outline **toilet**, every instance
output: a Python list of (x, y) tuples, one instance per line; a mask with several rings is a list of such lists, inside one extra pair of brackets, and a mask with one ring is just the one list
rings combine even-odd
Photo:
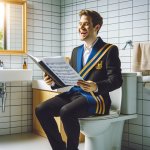
[(112, 102), (110, 113), (109, 115), (101, 116), (93, 116), (85, 118), (81, 118), (79, 119), (81, 132), (85, 135), (85, 145), (84, 149), (87, 150), (121, 150), (121, 145), (123, 129), (124, 124), (125, 120), (127, 120), (132, 119), (137, 117), (136, 110), (136, 99), (137, 91), (136, 93), (137, 78), (136, 73), (124, 73), (122, 74), (123, 78), (123, 85), (122, 87), (111, 92), (110, 91), (110, 95)]

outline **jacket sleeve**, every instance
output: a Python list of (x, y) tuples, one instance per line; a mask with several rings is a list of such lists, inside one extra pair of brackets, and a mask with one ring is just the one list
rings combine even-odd
[(69, 63), (72, 67), (73, 68), (75, 69), (75, 62), (74, 64), (75, 60), (75, 49), (73, 49), (71, 56), (71, 58), (69, 62)]
[(98, 87), (98, 92), (95, 94), (101, 95), (99, 94), (104, 94), (114, 90), (120, 87), (121, 87), (123, 81), (122, 78), (121, 69), (121, 65), (119, 57), (119, 54), (117, 46), (113, 46), (112, 49), (109, 50), (106, 57), (106, 62), (105, 66), (106, 64), (107, 78), (104, 80), (100, 81), (96, 83)]

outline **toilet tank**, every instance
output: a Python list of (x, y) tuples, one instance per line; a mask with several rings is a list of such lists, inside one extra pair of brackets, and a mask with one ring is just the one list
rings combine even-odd
[(121, 114), (135, 114), (137, 111), (137, 74), (135, 73), (122, 73), (123, 80), (122, 91), (122, 95), (121, 110)]

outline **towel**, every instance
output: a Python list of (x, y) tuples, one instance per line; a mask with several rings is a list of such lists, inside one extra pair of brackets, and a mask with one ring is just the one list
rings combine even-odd
[(135, 44), (134, 45), (134, 49), (133, 53), (134, 51), (133, 58), (132, 67), (132, 71), (138, 72), (142, 72), (148, 70), (150, 70), (150, 43), (137, 43)]

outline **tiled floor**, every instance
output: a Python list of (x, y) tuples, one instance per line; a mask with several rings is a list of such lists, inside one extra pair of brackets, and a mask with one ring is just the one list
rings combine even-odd
[[(0, 150), (52, 150), (49, 143), (47, 139), (40, 136), (35, 135), (35, 134), (30, 133), (27, 133), (23, 134), (16, 134), (12, 135), (0, 136)], [(79, 145), (79, 150), (84, 150), (84, 143), (83, 143)]]

